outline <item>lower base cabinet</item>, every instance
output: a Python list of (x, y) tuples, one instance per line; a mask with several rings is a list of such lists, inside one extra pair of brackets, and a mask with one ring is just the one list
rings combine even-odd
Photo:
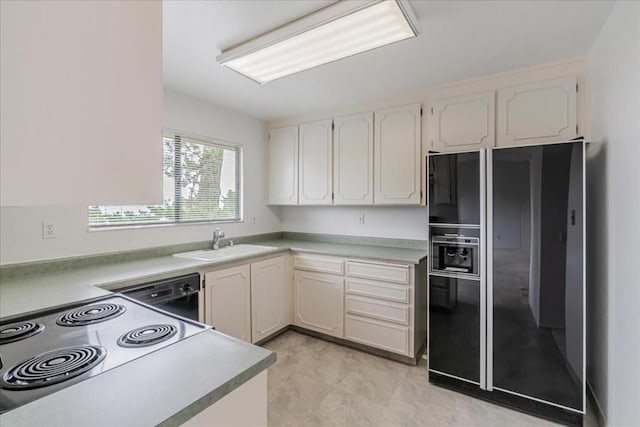
[(344, 281), (343, 277), (329, 274), (294, 271), (294, 325), (339, 338), (343, 338), (343, 329), (344, 304), (343, 300), (344, 290)]
[(245, 264), (204, 273), (204, 320), (218, 331), (245, 341), (255, 343), (261, 342), (292, 324), (300, 328), (349, 341), (412, 359), (418, 358), (426, 343), (426, 260), (416, 265), (347, 259), (339, 257), (304, 253), (300, 254), (272, 256)]
[(205, 273), (205, 323), (213, 326), (217, 331), (247, 342), (251, 342), (251, 332), (250, 265), (245, 265)]
[(411, 356), (410, 342), (411, 332), (409, 327), (381, 321), (356, 315), (346, 314), (345, 319), (345, 339), (392, 352), (407, 356)]
[(252, 342), (255, 343), (273, 334), (291, 323), (290, 308), (290, 289), (286, 269), (285, 256), (274, 258), (251, 263), (251, 304), (252, 326)]
[(182, 427), (202, 427), (221, 426), (248, 427), (267, 426), (267, 371), (265, 370), (218, 401), (184, 423)]

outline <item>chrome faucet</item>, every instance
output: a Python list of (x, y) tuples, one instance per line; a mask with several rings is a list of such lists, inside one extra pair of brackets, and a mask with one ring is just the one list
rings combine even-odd
[(219, 244), (221, 239), (225, 237), (225, 233), (218, 228), (216, 228), (213, 234), (213, 242), (212, 249), (214, 250), (218, 250), (219, 248)]

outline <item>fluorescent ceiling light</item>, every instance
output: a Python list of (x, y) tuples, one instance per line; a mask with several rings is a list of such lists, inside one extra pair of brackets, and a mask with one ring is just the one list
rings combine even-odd
[(292, 74), (399, 41), (417, 36), (415, 18), (407, 2), (403, 0), (377, 0), (371, 1), (343, 0), (232, 48), (223, 51), (217, 59), (218, 63), (236, 71), (261, 84)]

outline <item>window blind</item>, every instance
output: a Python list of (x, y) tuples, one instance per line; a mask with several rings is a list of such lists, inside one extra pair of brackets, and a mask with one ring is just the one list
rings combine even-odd
[(133, 225), (233, 221), (241, 220), (241, 181), (242, 177), (241, 156), (241, 148), (235, 145), (220, 143), (186, 135), (179, 132), (166, 131), (163, 140), (163, 204), (152, 206), (89, 206), (89, 227), (109, 227), (123, 225)]

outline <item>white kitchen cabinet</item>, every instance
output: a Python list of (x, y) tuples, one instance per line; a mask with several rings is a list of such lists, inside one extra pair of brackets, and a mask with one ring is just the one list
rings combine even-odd
[(307, 270), (322, 273), (328, 273), (332, 274), (343, 275), (344, 269), (344, 259), (339, 257), (321, 255), (311, 254), (296, 254), (293, 263), (295, 269)]
[[(409, 357), (415, 357), (417, 352), (422, 348), (426, 334), (426, 292), (422, 287), (425, 283), (416, 283), (416, 267), (412, 265), (361, 260), (347, 260), (346, 265), (345, 314), (345, 339)], [(422, 266), (427, 267), (425, 262)]]
[(335, 275), (302, 271), (295, 270), (294, 275), (294, 325), (340, 338), (343, 338), (344, 300), (344, 281), (343, 277)]
[(267, 146), (268, 168), (268, 204), (279, 205), (294, 205), (298, 204), (298, 126), (291, 126), (270, 130)]
[(388, 322), (380, 321), (370, 318), (347, 313), (345, 317), (345, 339), (392, 352), (407, 356), (411, 356), (411, 346), (412, 332), (409, 327)]
[(409, 284), (411, 279), (409, 266), (405, 265), (380, 263), (376, 262), (370, 262), (349, 260), (346, 264), (347, 275), (354, 277), (358, 277), (396, 283)]
[(426, 260), (417, 267), (411, 264), (391, 263), (360, 259), (345, 259), (341, 257), (299, 253), (293, 255), (294, 279), (294, 326), (345, 339), (345, 343), (350, 341), (412, 358), (425, 346), (426, 332), (426, 284), (424, 279), (416, 279), (416, 267), (426, 279)]
[(332, 199), (332, 120), (322, 120), (314, 122), (301, 124), (299, 130), (299, 194), (298, 201), (300, 205), (331, 205)]
[(256, 343), (290, 324), (290, 291), (288, 287), (284, 255), (279, 257), (251, 263), (251, 303), (252, 325), (252, 342)]
[(205, 273), (205, 323), (214, 326), (216, 330), (244, 341), (251, 342), (251, 323), (250, 284), (251, 276), (249, 264), (238, 266)]
[(373, 205), (373, 112), (335, 118), (334, 122), (333, 145), (334, 143), (333, 162), (334, 205)]
[(123, 2), (70, 2), (63, 4), (52, 1), (2, 2), (0, 6), (0, 34), (2, 57), (0, 61), (2, 120), (0, 140), (0, 202), (1, 206), (70, 205), (83, 206), (99, 204), (158, 204), (162, 202), (162, 166), (163, 94), (162, 67), (162, 3), (153, 1)]
[(431, 148), (438, 151), (470, 150), (484, 148), (493, 147), (495, 142), (495, 91), (490, 91), (478, 93), (437, 99), (430, 106), (430, 132)]
[(411, 307), (407, 304), (403, 304), (395, 303), (375, 298), (370, 298), (353, 295), (346, 295), (345, 300), (345, 312), (373, 318), (385, 321), (397, 323), (405, 325), (409, 325), (410, 321)]
[(240, 427), (246, 427), (267, 426), (267, 378), (268, 372), (265, 370), (260, 373), (229, 393), (182, 424), (183, 427), (209, 427), (213, 426)]
[(421, 204), (421, 108), (419, 104), (415, 104), (376, 111), (374, 117), (374, 204)]
[(511, 146), (568, 140), (574, 138), (578, 135), (577, 122), (577, 85), (575, 76), (568, 77), (503, 88), (498, 90), (497, 113), (497, 146)]
[(345, 281), (345, 293), (349, 294), (358, 295), (396, 302), (407, 303), (411, 303), (410, 294), (411, 296), (410, 287), (407, 286), (371, 280), (354, 278), (349, 277)]

